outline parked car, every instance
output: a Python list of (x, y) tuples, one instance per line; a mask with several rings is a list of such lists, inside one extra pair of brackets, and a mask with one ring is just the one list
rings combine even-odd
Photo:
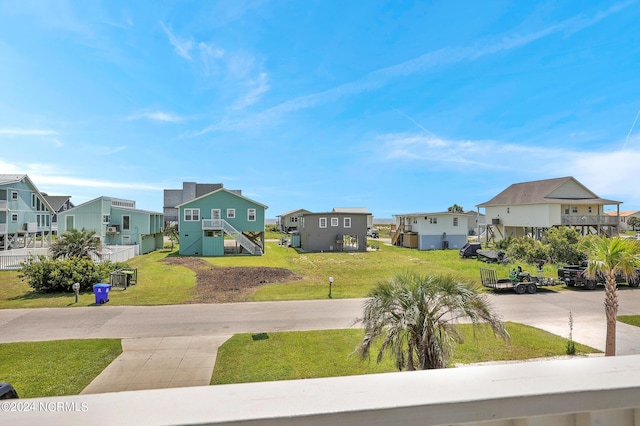
[(373, 238), (379, 238), (379, 230), (374, 228), (370, 228), (367, 232), (367, 236)]

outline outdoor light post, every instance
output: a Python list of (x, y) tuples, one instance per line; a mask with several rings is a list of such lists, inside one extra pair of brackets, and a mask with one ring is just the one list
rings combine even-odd
[(328, 297), (331, 298), (332, 298), (331, 290), (332, 288), (332, 283), (334, 282), (334, 278), (333, 277), (329, 277), (329, 293)]
[(72, 288), (75, 293), (75, 303), (78, 303), (78, 297), (80, 286), (80, 284), (78, 283), (74, 283), (73, 285), (72, 283)]

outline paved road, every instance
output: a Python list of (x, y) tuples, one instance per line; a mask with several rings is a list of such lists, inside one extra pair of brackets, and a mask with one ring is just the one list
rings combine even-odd
[[(354, 321), (361, 313), (363, 299), (334, 299), (326, 300), (224, 304), (204, 304), (138, 307), (96, 306), (79, 308), (0, 310), (0, 342), (31, 341), (77, 338), (124, 338), (190, 336), (226, 336), (241, 332), (265, 332), (344, 328), (357, 326)], [(573, 336), (575, 341), (603, 350), (605, 337), (604, 292), (600, 289), (593, 291), (578, 290), (519, 295), (509, 292), (488, 296), (504, 320), (525, 323), (568, 338), (569, 331), (569, 312), (573, 313), (574, 323)], [(640, 354), (640, 328), (618, 323), (618, 354)], [(640, 290), (620, 288), (620, 314), (640, 314)]]

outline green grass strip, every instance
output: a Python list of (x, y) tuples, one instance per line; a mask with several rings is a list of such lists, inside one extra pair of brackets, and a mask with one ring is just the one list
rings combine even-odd
[[(363, 335), (362, 329), (346, 329), (302, 332), (285, 332), (235, 335), (219, 348), (211, 384), (247, 383), (253, 382), (343, 376), (380, 373), (397, 371), (391, 358), (386, 356), (380, 364), (376, 362), (377, 352), (372, 353), (371, 359), (362, 361), (353, 352)], [(566, 339), (529, 326), (513, 323), (505, 323), (512, 339), (509, 344), (497, 339), (488, 331), (478, 331), (475, 336), (471, 325), (458, 326), (465, 337), (465, 342), (457, 346), (455, 357), (451, 360), (450, 365), (503, 360), (519, 360), (566, 355)], [(600, 352), (584, 345), (576, 344), (576, 354), (596, 353)]]
[(15, 388), (21, 398), (48, 397), (52, 396), (77, 395), (122, 352), (120, 339), (77, 339), (39, 342), (25, 342), (0, 344), (0, 381), (8, 382)]

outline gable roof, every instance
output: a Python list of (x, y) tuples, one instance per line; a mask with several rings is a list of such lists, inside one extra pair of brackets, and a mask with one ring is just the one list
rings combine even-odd
[(363, 213), (370, 214), (367, 209), (368, 208), (346, 208), (336, 207), (338, 208), (333, 208), (332, 212), (341, 213)]
[(220, 192), (224, 192), (228, 193), (262, 207), (266, 210), (269, 207), (256, 201), (248, 198), (234, 191), (223, 188), (218, 189), (208, 193), (196, 198), (180, 204), (174, 207), (179, 208), (185, 206), (194, 202), (211, 196)]
[[(63, 196), (53, 196), (47, 195), (43, 193), (43, 195), (46, 200), (52, 207), (56, 212), (60, 210), (66, 201), (70, 199), (72, 197), (67, 195)], [(75, 206), (71, 203), (71, 208)]]
[(301, 212), (306, 213), (310, 213), (310, 211), (305, 209), (296, 209), (282, 214), (277, 216), (278, 217), (283, 217), (291, 215), (295, 213)]
[[(489, 201), (476, 205), (480, 208), (494, 206), (535, 204), (596, 204), (602, 205), (613, 204), (620, 204), (622, 202), (600, 198), (573, 177), (565, 177), (512, 184)], [(581, 195), (569, 196), (562, 190), (572, 186), (580, 190)]]
[(0, 184), (4, 184), (17, 183), (26, 180), (28, 183), (44, 202), (51, 212), (54, 213), (56, 212), (46, 198), (38, 189), (28, 176), (27, 174), (0, 174)]
[(417, 216), (450, 216), (448, 215), (457, 216), (468, 216), (468, 213), (461, 212), (463, 213), (445, 211), (443, 212), (416, 212), (412, 213), (396, 214), (392, 215), (395, 217), (402, 216), (412, 216), (410, 217)]

